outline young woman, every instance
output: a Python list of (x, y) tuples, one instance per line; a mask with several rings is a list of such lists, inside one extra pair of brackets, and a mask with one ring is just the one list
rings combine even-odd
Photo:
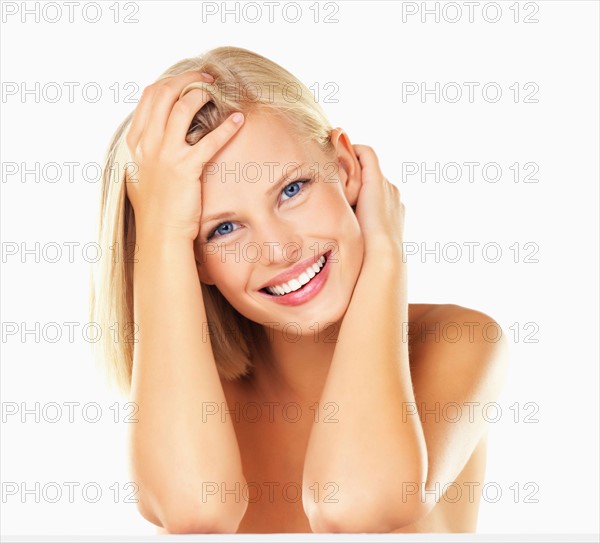
[[(106, 338), (102, 355), (115, 378), (139, 409), (130, 434), (132, 478), (138, 484), (138, 510), (163, 533), (374, 532), (474, 532), (485, 469), (486, 424), (481, 407), (498, 399), (506, 369), (506, 342), (497, 323), (483, 313), (456, 305), (407, 304), (407, 273), (403, 250), (404, 207), (397, 188), (384, 177), (373, 148), (352, 144), (343, 129), (332, 128), (307, 87), (278, 64), (244, 49), (225, 46), (176, 64), (144, 91), (138, 106), (117, 130), (107, 155), (101, 204), (100, 243), (112, 251), (93, 280), (91, 319), (118, 328), (119, 342)], [(496, 338), (490, 342), (489, 326), (497, 328)]]

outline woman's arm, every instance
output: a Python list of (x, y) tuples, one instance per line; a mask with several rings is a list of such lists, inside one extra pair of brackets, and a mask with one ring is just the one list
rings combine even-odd
[[(421, 423), (415, 416), (403, 421), (402, 412), (406, 403), (415, 403), (409, 367), (408, 345), (400, 333), (402, 323), (408, 321), (407, 285), (406, 268), (402, 260), (402, 235), (404, 211), (397, 188), (382, 176), (374, 151), (363, 146), (354, 146), (361, 165), (361, 188), (356, 207), (356, 212), (365, 244), (363, 263), (349, 306), (343, 318), (328, 376), (321, 397), (320, 410), (330, 402), (338, 407), (336, 423), (315, 422), (311, 432), (305, 462), (303, 483), (307, 490), (315, 483), (332, 485), (337, 491), (333, 497), (338, 503), (315, 503), (305, 497), (304, 504), (315, 531), (372, 531), (369, 526), (376, 526), (379, 531), (388, 532), (414, 518), (420, 506), (417, 496), (412, 496), (402, 506), (390, 510), (389, 501), (397, 502), (404, 482), (411, 481), (420, 484), (427, 475), (427, 455)], [(343, 262), (344, 254), (338, 257)]]
[[(382, 247), (375, 259), (366, 257), (349, 306), (342, 323), (327, 380), (320, 401), (320, 410), (331, 402), (338, 407), (335, 423), (314, 422), (306, 454), (303, 481), (306, 495), (305, 506), (314, 531), (366, 532), (375, 531), (388, 532), (412, 521), (421, 507), (418, 494), (409, 496), (403, 503), (401, 493), (404, 483), (411, 481), (421, 485), (427, 475), (427, 455), (422, 427), (417, 417), (403, 417), (406, 404), (415, 402), (410, 375), (407, 342), (402, 340), (402, 323), (408, 321), (408, 308), (406, 294), (406, 272), (400, 255)], [(314, 502), (310, 487), (317, 483), (322, 494), (325, 485), (337, 491), (329, 494), (338, 503)]]
[[(338, 340), (319, 407), (323, 409), (331, 401), (338, 407), (336, 423), (315, 422), (310, 435), (303, 475), (303, 503), (314, 531), (353, 532), (389, 532), (417, 521), (435, 504), (424, 498), (424, 490), (437, 489), (455, 480), (485, 430), (485, 422), (480, 412), (457, 421), (433, 420), (421, 423), (419, 411), (449, 404), (480, 405), (496, 400), (503, 382), (506, 363), (504, 338), (494, 343), (482, 339), (481, 325), (493, 323), (486, 315), (456, 306), (442, 306), (430, 316), (438, 323), (460, 325), (461, 341), (435, 341), (426, 346), (423, 340), (412, 348), (419, 351), (419, 367), (409, 367), (408, 340), (404, 331), (408, 325), (407, 274), (402, 252), (404, 210), (398, 190), (382, 176), (374, 150), (364, 146), (354, 146), (361, 163), (363, 183), (356, 212), (365, 238), (365, 252), (362, 269), (338, 335)], [(334, 501), (313, 502), (315, 483), (322, 489), (327, 483), (338, 491), (329, 495)]]
[(134, 476), (139, 486), (140, 511), (149, 520), (164, 527), (171, 533), (236, 532), (247, 505), (239, 492), (229, 495), (223, 504), (221, 489), (238, 489), (245, 484), (238, 445), (231, 420), (222, 421), (220, 417), (203, 417), (204, 407), (209, 404), (223, 406), (226, 402), (210, 343), (201, 332), (207, 319), (197, 272), (192, 242), (186, 239), (164, 238), (157, 232), (146, 231), (138, 235), (139, 250), (134, 268), (134, 312), (139, 329), (135, 348), (132, 381), (132, 400), (139, 406), (138, 421), (131, 429), (131, 457)]
[(145, 89), (132, 121), (127, 140), (129, 151), (137, 166), (136, 179), (127, 183), (127, 194), (134, 208), (138, 250), (134, 267), (134, 314), (138, 330), (134, 353), (131, 398), (139, 407), (137, 423), (131, 427), (130, 442), (132, 475), (139, 486), (139, 510), (145, 518), (173, 533), (236, 532), (248, 504), (241, 497), (241, 485), (245, 485), (239, 449), (231, 420), (203, 416), (207, 405), (227, 405), (210, 342), (202, 332), (207, 321), (193, 244), (198, 234), (201, 211), (201, 175), (203, 166), (237, 131), (240, 125), (230, 118), (192, 147), (184, 139), (194, 115), (210, 97), (205, 92), (194, 90), (180, 98), (181, 90), (191, 82), (213, 80), (195, 71), (162, 80)]

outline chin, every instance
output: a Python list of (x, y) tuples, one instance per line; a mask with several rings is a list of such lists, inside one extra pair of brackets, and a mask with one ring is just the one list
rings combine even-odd
[(335, 303), (329, 300), (324, 298), (321, 304), (315, 304), (309, 308), (308, 305), (301, 309), (301, 306), (293, 307), (283, 307), (278, 311), (270, 314), (270, 322), (282, 322), (280, 329), (288, 322), (287, 326), (291, 330), (295, 329), (304, 336), (314, 336), (315, 333), (320, 332), (329, 326), (342, 320), (347, 308), (347, 304), (341, 304), (339, 298), (335, 298)]

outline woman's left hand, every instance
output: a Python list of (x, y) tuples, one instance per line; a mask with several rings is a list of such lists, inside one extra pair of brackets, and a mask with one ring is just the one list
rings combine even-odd
[(405, 206), (401, 201), (399, 189), (385, 178), (380, 168), (377, 156), (371, 147), (363, 145), (352, 145), (361, 167), (361, 179), (362, 183), (357, 202), (355, 212), (364, 237), (365, 249), (365, 258), (371, 256), (376, 258), (384, 252), (390, 251), (394, 254), (401, 254), (402, 250)]

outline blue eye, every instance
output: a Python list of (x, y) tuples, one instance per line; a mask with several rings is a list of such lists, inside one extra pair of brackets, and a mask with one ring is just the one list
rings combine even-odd
[(215, 229), (214, 233), (219, 233), (219, 235), (224, 235), (229, 233), (233, 230), (230, 228), (224, 229), (226, 226), (234, 224), (230, 221), (227, 222), (222, 223)]
[[(284, 193), (288, 196), (288, 200), (294, 197), (302, 191), (302, 188), (293, 188), (298, 186), (303, 186), (304, 184), (308, 184), (312, 182), (312, 179), (302, 179), (291, 182), (282, 189), (282, 195)], [(228, 225), (232, 225), (234, 223), (231, 221), (227, 221), (222, 223), (221, 223), (207, 236), (206, 241), (208, 241), (216, 235), (218, 237), (231, 233), (233, 230), (233, 228), (228, 228), (223, 231), (222, 228)], [(290, 188), (295, 189), (290, 191)]]
[(285, 194), (291, 197), (295, 196), (296, 194), (300, 192), (299, 188), (293, 191), (292, 190), (292, 194), (286, 193), (289, 189), (297, 186), (301, 183), (307, 182), (303, 180), (299, 180), (291, 183), (286, 186), (282, 191)]

